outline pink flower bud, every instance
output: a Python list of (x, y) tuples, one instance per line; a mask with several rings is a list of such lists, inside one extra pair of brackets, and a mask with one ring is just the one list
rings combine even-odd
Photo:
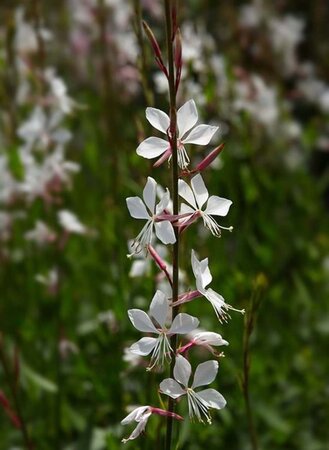
[(225, 145), (223, 142), (221, 145), (216, 148), (211, 152), (198, 164), (193, 172), (200, 172), (206, 169), (215, 159), (223, 149)]
[(184, 420), (183, 417), (182, 417), (175, 413), (169, 411), (154, 407), (150, 407), (152, 414), (157, 414), (159, 415), (173, 418), (177, 420)]

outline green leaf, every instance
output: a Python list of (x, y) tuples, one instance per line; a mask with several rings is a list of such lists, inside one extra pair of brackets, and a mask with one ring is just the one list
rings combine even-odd
[(42, 390), (53, 393), (55, 393), (58, 391), (58, 387), (55, 383), (36, 372), (24, 363), (22, 366), (22, 374), (33, 384)]

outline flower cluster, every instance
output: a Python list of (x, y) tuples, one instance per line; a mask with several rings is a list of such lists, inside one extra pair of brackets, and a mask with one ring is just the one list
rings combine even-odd
[[(52, 229), (41, 217), (37, 218), (33, 227), (24, 233), (26, 240), (42, 246), (56, 242), (60, 245), (63, 241), (63, 236), (69, 233), (86, 234), (87, 229), (72, 212), (57, 206), (61, 203), (61, 194), (67, 189), (71, 187), (72, 175), (79, 171), (79, 164), (67, 159), (67, 146), (71, 139), (71, 133), (66, 126), (66, 118), (79, 106), (70, 97), (65, 84), (54, 68), (45, 64), (48, 45), (54, 41), (51, 32), (27, 19), (28, 15), (23, 7), (15, 10), (15, 34), (11, 49), (15, 57), (15, 61), (7, 61), (15, 66), (15, 116), (10, 117), (9, 126), (3, 132), (4, 147), (11, 150), (0, 155), (0, 208), (5, 210), (0, 210), (0, 241), (9, 241), (14, 223), (19, 219), (22, 223), (28, 216), (27, 211), (40, 199), (48, 208), (53, 206), (56, 226), (58, 231)], [(12, 258), (5, 246), (1, 246), (2, 255), (7, 259)], [(15, 166), (11, 163), (15, 154)]]
[[(134, 259), (130, 276), (136, 276), (146, 273), (149, 264), (152, 260), (163, 274), (161, 288), (159, 284), (147, 311), (134, 308), (127, 311), (132, 324), (138, 331), (146, 334), (126, 350), (134, 356), (133, 363), (139, 365), (138, 358), (151, 357), (146, 370), (164, 371), (170, 365), (170, 376), (160, 381), (159, 392), (176, 401), (186, 396), (190, 419), (211, 424), (210, 409), (221, 410), (226, 404), (224, 397), (214, 388), (199, 389), (215, 381), (219, 366), (218, 360), (213, 359), (197, 365), (192, 380), (192, 367), (188, 359), (192, 349), (197, 346), (217, 357), (223, 356), (213, 348), (229, 344), (218, 333), (199, 329), (200, 319), (178, 309), (197, 298), (204, 298), (210, 302), (220, 323), (229, 320), (229, 311), (239, 311), (226, 303), (221, 295), (208, 286), (213, 281), (207, 258), (199, 260), (195, 251), (191, 250), (191, 268), (195, 277), (196, 290), (185, 290), (182, 284), (177, 258), (173, 257), (173, 264), (168, 264), (164, 259), (163, 246), (172, 245), (175, 253), (179, 253), (180, 235), (199, 220), (216, 237), (220, 237), (222, 229), (232, 231), (232, 227), (223, 226), (217, 222), (216, 217), (224, 217), (228, 214), (232, 201), (209, 193), (201, 174), (214, 160), (222, 149), (222, 145), (209, 152), (195, 167), (191, 167), (193, 145), (207, 146), (218, 130), (217, 126), (198, 124), (198, 112), (193, 99), (186, 101), (172, 116), (172, 102), (169, 116), (159, 109), (147, 107), (146, 118), (155, 129), (166, 135), (167, 139), (148, 137), (139, 144), (136, 151), (138, 155), (147, 159), (158, 158), (153, 167), (158, 167), (167, 160), (173, 167), (173, 197), (171, 201), (169, 189), (162, 189), (152, 177), (148, 177), (141, 198), (137, 196), (127, 198), (126, 202), (131, 217), (146, 221), (137, 236), (130, 245), (131, 252), (128, 256)], [(182, 66), (180, 33), (176, 27), (173, 32), (175, 72), (168, 70), (163, 60), (160, 48), (151, 30), (146, 24), (147, 35), (151, 42), (157, 62), (169, 84), (178, 88), (181, 77)], [(129, 437), (123, 440), (124, 443), (137, 437), (145, 430), (146, 423), (153, 413), (177, 419), (182, 419), (174, 413), (171, 400), (166, 411), (150, 406), (137, 406), (122, 422), (123, 426), (135, 420), (138, 424)], [(167, 283), (167, 288), (162, 287), (164, 279)]]
[[(218, 362), (213, 360), (201, 364), (197, 367), (191, 388), (188, 384), (192, 369), (187, 359), (181, 354), (195, 345), (201, 345), (215, 354), (211, 345), (228, 345), (217, 333), (198, 331), (199, 319), (185, 313), (178, 313), (172, 321), (168, 321), (169, 311), (173, 307), (189, 302), (198, 297), (204, 296), (212, 305), (219, 321), (225, 321), (229, 318), (228, 311), (236, 309), (226, 303), (222, 296), (208, 286), (212, 280), (207, 258), (200, 262), (192, 249), (191, 264), (196, 281), (197, 290), (180, 294), (174, 305), (164, 291), (157, 290), (152, 300), (148, 313), (139, 309), (129, 309), (128, 315), (131, 322), (138, 331), (154, 335), (143, 337), (129, 348), (130, 352), (139, 356), (151, 355), (148, 370), (155, 368), (161, 369), (167, 361), (175, 357), (174, 377), (163, 380), (160, 385), (160, 392), (176, 399), (186, 394), (188, 403), (190, 417), (203, 421), (203, 416), (211, 423), (209, 408), (220, 409), (224, 407), (226, 402), (220, 393), (213, 389), (196, 392), (195, 388), (209, 384), (215, 379), (218, 369)], [(173, 283), (170, 274), (164, 269), (168, 266), (152, 246), (156, 237), (165, 245), (174, 244), (176, 240), (174, 228), (181, 234), (200, 217), (205, 225), (215, 236), (220, 236), (221, 229), (229, 229), (218, 224), (213, 216), (226, 216), (232, 203), (230, 200), (216, 196), (210, 196), (200, 172), (187, 182), (182, 179), (179, 180), (179, 195), (186, 203), (181, 202), (180, 215), (172, 215), (170, 196), (168, 188), (164, 193), (158, 189), (156, 181), (149, 176), (143, 191), (143, 200), (139, 197), (129, 197), (126, 201), (131, 217), (147, 221), (131, 245), (133, 253), (129, 256), (137, 255), (139, 264), (142, 257), (152, 258), (164, 273), (169, 283)], [(148, 138), (137, 149), (138, 154), (145, 157), (155, 157), (161, 155), (160, 148), (170, 157), (171, 153), (170, 140), (157, 142), (157, 138)], [(134, 439), (144, 430), (146, 422), (152, 413), (150, 406), (138, 408), (122, 421), (123, 425), (133, 420), (139, 423), (128, 439)], [(179, 111), (178, 127), (181, 126), (181, 137), (196, 123), (190, 118), (196, 110), (194, 101), (190, 100)], [(149, 108), (146, 111), (147, 117), (154, 126), (164, 132), (168, 131), (169, 117), (160, 111)], [(187, 335), (192, 332), (196, 332), (195, 336), (186, 345), (179, 348), (174, 352), (169, 339), (175, 334), (180, 336)], [(194, 136), (199, 135), (198, 143), (207, 143), (214, 133), (215, 127), (200, 125)], [(185, 159), (181, 168), (186, 169), (189, 158), (184, 148)], [(185, 144), (193, 140), (186, 139)], [(207, 137), (202, 141), (202, 135)]]

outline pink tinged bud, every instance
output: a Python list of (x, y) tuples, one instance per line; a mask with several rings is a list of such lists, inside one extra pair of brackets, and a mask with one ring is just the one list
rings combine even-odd
[(195, 341), (193, 340), (191, 341), (184, 346), (179, 348), (177, 351), (178, 354), (182, 354), (186, 353), (189, 349), (196, 345)]
[(197, 220), (200, 216), (200, 212), (198, 211), (197, 211), (191, 215), (190, 214), (190, 218), (182, 222), (179, 226), (179, 232), (181, 233), (189, 226)]
[(168, 280), (171, 286), (173, 285), (173, 281), (172, 278), (167, 269), (166, 263), (165, 262), (151, 245), (149, 245), (148, 248), (149, 253), (154, 260), (157, 265), (164, 274)]
[(156, 38), (154, 34), (148, 24), (144, 21), (142, 22), (144, 30), (150, 42), (154, 52), (155, 58), (156, 61), (160, 69), (165, 75), (168, 79), (168, 72), (166, 66), (164, 65), (161, 50)]
[(172, 152), (171, 148), (168, 148), (158, 160), (154, 163), (153, 167), (158, 167), (164, 162), (169, 159), (170, 155), (171, 157)]
[(165, 271), (167, 270), (167, 267), (165, 262), (151, 245), (149, 245), (148, 248), (149, 253), (157, 265), (160, 269), (160, 270)]
[(151, 407), (150, 408), (152, 414), (157, 414), (162, 416), (169, 417), (173, 418), (177, 420), (184, 420), (183, 417), (182, 417), (175, 413), (165, 410), (159, 408)]
[(177, 301), (173, 303), (172, 304), (171, 306), (175, 307), (182, 304), (192, 301), (192, 300), (201, 296), (203, 295), (197, 290), (196, 290), (194, 291), (193, 291), (182, 294), (179, 296)]
[(165, 214), (161, 214), (155, 217), (154, 221), (157, 222), (165, 221), (176, 222), (181, 219), (186, 218), (191, 216), (191, 213), (187, 213), (175, 215), (174, 215), (167, 212)]
[(182, 42), (180, 30), (178, 27), (175, 40), (175, 57), (176, 77), (175, 84), (176, 92), (177, 92), (180, 82), (181, 78), (182, 66)]
[(206, 169), (216, 158), (223, 149), (225, 145), (224, 143), (222, 144), (216, 148), (211, 152), (198, 164), (193, 172), (200, 172)]

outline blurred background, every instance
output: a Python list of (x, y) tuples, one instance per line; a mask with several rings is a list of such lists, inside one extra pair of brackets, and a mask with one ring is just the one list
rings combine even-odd
[[(129, 405), (162, 405), (156, 387), (165, 374), (145, 372), (146, 360), (132, 358), (126, 348), (141, 337), (128, 322), (127, 309), (133, 307), (147, 309), (160, 278), (156, 268), (127, 258), (128, 242), (140, 232), (140, 223), (130, 219), (124, 198), (141, 194), (147, 176), (151, 176), (164, 186), (170, 186), (170, 172), (165, 164), (160, 169), (135, 154), (138, 143), (155, 132), (145, 119), (146, 105), (169, 111), (166, 84), (157, 67), (140, 25), (141, 16), (148, 22), (164, 49), (163, 1), (157, 0), (34, 0), (26, 1), (2, 0), (0, 10), (0, 450), (23, 449), (24, 424), (36, 449), (95, 450), (120, 449), (120, 440), (132, 430), (120, 425)], [(246, 1), (190, 0), (181, 3), (179, 11), (184, 63), (179, 105), (192, 98), (197, 104), (200, 121), (221, 126), (210, 150), (224, 141), (225, 149), (204, 176), (210, 193), (233, 200), (229, 216), (220, 224), (234, 227), (233, 233), (223, 233), (222, 239), (215, 239), (198, 224), (188, 229), (183, 241), (182, 278), (185, 289), (195, 289), (190, 264), (190, 248), (209, 260), (214, 290), (221, 293), (228, 303), (247, 310), (245, 317), (234, 313), (229, 323), (220, 326), (208, 302), (199, 299), (189, 304), (188, 311), (200, 318), (202, 328), (218, 332), (229, 342), (214, 386), (229, 402), (225, 409), (214, 414), (212, 427), (183, 421), (177, 448), (195, 450), (206, 447), (236, 450), (326, 450), (329, 445), (329, 386), (328, 382), (329, 292), (329, 43), (328, 38), (329, 6), (327, 0)], [(165, 421), (155, 416), (147, 425), (146, 436), (125, 445), (127, 449), (149, 449), (159, 447)], [(205, 149), (191, 148), (193, 163), (202, 160)], [(192, 354), (192, 365), (210, 358), (208, 353)], [(187, 412), (183, 401), (178, 411)]]

